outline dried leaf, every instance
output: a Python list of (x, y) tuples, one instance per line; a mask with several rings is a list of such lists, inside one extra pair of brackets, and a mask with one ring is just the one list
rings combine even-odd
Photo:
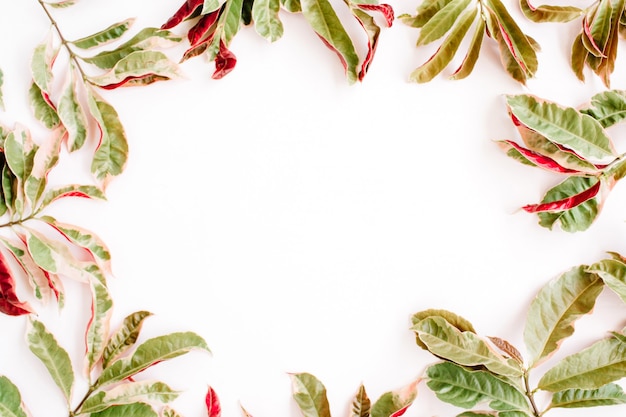
[(369, 417), (371, 408), (371, 402), (366, 392), (365, 387), (361, 385), (356, 395), (352, 402), (352, 405), (350, 417)]

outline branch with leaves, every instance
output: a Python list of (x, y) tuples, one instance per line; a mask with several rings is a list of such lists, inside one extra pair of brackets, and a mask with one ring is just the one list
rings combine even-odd
[[(385, 393), (372, 405), (362, 385), (352, 401), (351, 417), (400, 417), (416, 401), (418, 385), (422, 382), (435, 393), (438, 399), (464, 410), (458, 417), (540, 417), (554, 409), (586, 408), (626, 404), (626, 395), (618, 382), (626, 377), (626, 335), (622, 329), (608, 331), (608, 336), (594, 342), (582, 350), (556, 360), (554, 356), (563, 342), (574, 334), (575, 322), (592, 313), (600, 294), (608, 287), (626, 304), (626, 258), (612, 252), (610, 257), (594, 264), (575, 267), (552, 280), (539, 291), (529, 307), (523, 335), (527, 354), (526, 359), (515, 346), (501, 338), (479, 336), (470, 321), (450, 311), (433, 309), (421, 311), (413, 315), (411, 331), (415, 332), (417, 345), (437, 357), (439, 361), (427, 367), (422, 376), (403, 388)], [(315, 376), (305, 373), (292, 375), (293, 396), (305, 417), (331, 417), (325, 386)], [(539, 379), (535, 389), (530, 386), (536, 367), (551, 360), (556, 362)], [(547, 402), (541, 405), (536, 397), (539, 392), (548, 396)]]
[(626, 92), (614, 90), (597, 94), (593, 97), (589, 106), (581, 109), (563, 107), (551, 102), (546, 102), (529, 95), (511, 96), (507, 97), (508, 110), (523, 142), (523, 146), (511, 140), (498, 141), (500, 145), (510, 157), (524, 164), (541, 168), (567, 178), (548, 191), (540, 203), (527, 205), (523, 209), (539, 216), (539, 224), (544, 227), (551, 228), (558, 223), (563, 230), (570, 232), (582, 231), (589, 228), (598, 215), (610, 191), (626, 174), (625, 154), (618, 155), (613, 142), (604, 129), (626, 120)]
[[(70, 7), (76, 1), (48, 2), (37, 0), (51, 24), (51, 29), (44, 42), (36, 47), (31, 62), (33, 80), (29, 94), (34, 114), (45, 126), (61, 136), (69, 151), (79, 150), (90, 137), (96, 144), (91, 170), (104, 189), (111, 178), (122, 173), (127, 160), (128, 150), (127, 138), (117, 112), (99, 93), (100, 89), (108, 90), (124, 86), (148, 85), (157, 81), (170, 79), (178, 75), (178, 66), (159, 50), (176, 45), (181, 39), (168, 31), (154, 28), (144, 28), (129, 40), (112, 48), (107, 46), (120, 41), (132, 26), (134, 19), (128, 19), (81, 38), (73, 40), (66, 39), (50, 9)], [(63, 50), (67, 68), (62, 73), (64, 86), (62, 91), (53, 91), (54, 72), (63, 65), (59, 57)]]
[(430, 44), (445, 37), (436, 51), (427, 61), (412, 72), (410, 79), (421, 84), (430, 81), (447, 67), (453, 59), (472, 27), (474, 31), (462, 64), (451, 74), (450, 79), (462, 79), (471, 74), (477, 61), (485, 35), (496, 41), (499, 48), (501, 61), (508, 74), (517, 81), (523, 84), (536, 73), (538, 66), (536, 52), (540, 49), (538, 44), (533, 38), (524, 34), (500, 0), (423, 0), (418, 7), (416, 15), (402, 15), (398, 18), (409, 26), (420, 29), (417, 45), (418, 47)]
[(339, 18), (334, 8), (328, 0), (227, 0), (221, 3), (217, 0), (186, 0), (170, 19), (163, 25), (161, 29), (171, 29), (186, 21), (193, 21), (186, 35), (190, 45), (182, 57), (182, 61), (204, 54), (215, 63), (214, 79), (220, 79), (234, 69), (237, 60), (234, 54), (229, 48), (231, 42), (243, 25), (253, 25), (258, 34), (272, 43), (283, 36), (283, 26), (279, 16), (281, 9), (293, 13), (300, 13), (326, 46), (337, 54), (345, 70), (347, 78), (350, 83), (363, 80), (374, 57), (381, 29), (374, 16), (374, 11), (381, 14), (386, 25), (391, 27), (394, 17), (393, 9), (387, 4), (380, 4), (375, 0), (344, 0), (350, 12), (362, 27), (367, 37), (367, 51), (360, 55), (355, 47), (355, 43)]
[[(143, 371), (159, 363), (185, 354), (193, 350), (209, 352), (205, 341), (193, 332), (179, 332), (155, 337), (136, 345), (144, 320), (152, 314), (148, 312), (138, 311), (126, 317), (118, 330), (108, 335), (110, 313), (100, 324), (100, 337), (90, 337), (90, 331), (87, 332), (87, 351), (86, 364), (82, 373), (75, 373), (74, 367), (66, 350), (60, 346), (53, 334), (49, 332), (41, 321), (31, 318), (28, 323), (27, 340), (31, 351), (45, 366), (54, 382), (66, 400), (69, 417), (85, 415), (101, 417), (125, 415), (140, 417), (176, 417), (180, 415), (167, 405), (177, 398), (179, 393), (163, 382), (151, 380), (139, 380), (137, 376)], [(6, 376), (0, 376), (0, 409), (3, 415), (18, 417), (24, 417), (28, 415), (26, 406), (22, 402), (19, 390)], [(75, 381), (81, 375), (89, 380), (89, 388), (78, 402), (74, 402), (74, 391)], [(107, 311), (109, 312), (112, 305), (109, 301)]]
[(520, 0), (521, 9), (530, 20), (537, 22), (568, 22), (582, 16), (581, 30), (574, 40), (571, 50), (571, 66), (576, 75), (581, 81), (585, 80), (584, 67), (590, 68), (596, 75), (600, 77), (606, 86), (610, 87), (610, 77), (614, 70), (620, 36), (624, 36), (626, 32), (626, 20), (624, 16), (624, 8), (625, 4), (623, 0), (604, 0), (594, 1), (589, 7), (582, 9), (572, 6), (557, 6), (549, 5), (533, 6), (529, 0)]

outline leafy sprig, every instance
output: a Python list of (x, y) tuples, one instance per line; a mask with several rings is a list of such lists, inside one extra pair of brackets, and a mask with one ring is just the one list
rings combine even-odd
[(626, 120), (626, 92), (614, 90), (594, 95), (590, 106), (580, 109), (560, 106), (554, 103), (543, 101), (529, 95), (509, 96), (507, 102), (509, 113), (524, 145), (510, 140), (498, 141), (507, 155), (527, 165), (542, 168), (567, 178), (547, 192), (541, 202), (524, 206), (524, 211), (538, 214), (540, 226), (551, 228), (558, 223), (563, 230), (570, 232), (582, 231), (589, 228), (598, 215), (610, 191), (626, 174), (625, 154), (617, 154), (613, 141), (604, 129)]
[[(479, 336), (469, 321), (451, 311), (432, 309), (421, 311), (413, 315), (411, 330), (415, 333), (417, 345), (434, 355), (439, 361), (428, 366), (422, 376), (402, 389), (385, 393), (372, 405), (362, 385), (352, 401), (351, 417), (400, 417), (416, 402), (418, 384), (422, 382), (442, 401), (465, 410), (458, 416), (469, 417), (493, 416), (504, 417), (542, 417), (551, 410), (561, 408), (586, 408), (626, 404), (626, 394), (618, 382), (626, 377), (626, 334), (620, 329), (608, 332), (608, 336), (597, 340), (582, 350), (560, 358), (555, 357), (562, 343), (573, 335), (575, 322), (592, 313), (601, 292), (608, 287), (626, 304), (626, 258), (612, 252), (610, 257), (593, 264), (574, 267), (552, 280), (539, 291), (529, 307), (523, 332), (526, 355), (504, 338)], [(305, 417), (331, 417), (325, 386), (315, 376), (305, 373), (292, 375), (294, 399)], [(536, 387), (530, 387), (538, 367), (550, 360), (554, 363), (538, 380)], [(538, 402), (536, 396), (539, 391), (547, 395), (544, 405)]]
[(585, 81), (584, 68), (589, 67), (609, 88), (611, 75), (614, 71), (620, 36), (623, 36), (626, 30), (626, 22), (624, 18), (624, 8), (625, 4), (623, 0), (603, 0), (595, 1), (585, 9), (572, 6), (557, 6), (549, 5), (533, 6), (529, 0), (520, 0), (521, 9), (528, 18), (536, 22), (567, 22), (581, 17), (581, 30), (572, 43), (571, 54), (571, 66), (576, 75), (581, 81)]
[[(58, 131), (70, 151), (79, 150), (90, 137), (97, 142), (91, 168), (92, 172), (104, 188), (112, 178), (122, 173), (128, 157), (128, 146), (126, 134), (116, 111), (99, 93), (100, 88), (107, 90), (125, 86), (147, 85), (158, 81), (170, 79), (178, 75), (178, 66), (158, 49), (172, 46), (182, 40), (168, 31), (154, 28), (145, 28), (124, 43), (111, 48), (109, 45), (122, 39), (133, 25), (135, 19), (127, 19), (79, 39), (71, 40), (64, 35), (50, 9), (71, 6), (77, 2), (49, 2), (37, 0), (51, 24), (51, 31), (43, 42), (36, 47), (31, 62), (33, 80), (30, 91), (30, 101), (35, 115), (47, 128)], [(53, 80), (56, 70), (61, 66), (59, 57), (62, 50), (65, 54), (69, 68), (62, 74), (64, 86), (61, 91), (55, 91)]]
[(189, 47), (182, 57), (182, 61), (204, 54), (215, 63), (214, 79), (220, 79), (234, 69), (237, 61), (235, 54), (229, 49), (230, 43), (239, 31), (242, 25), (253, 25), (257, 33), (272, 43), (281, 38), (284, 30), (279, 15), (281, 10), (301, 14), (325, 45), (336, 53), (344, 67), (347, 78), (350, 83), (363, 80), (374, 57), (381, 29), (374, 17), (375, 11), (382, 15), (387, 26), (391, 26), (394, 18), (393, 9), (387, 4), (380, 4), (375, 0), (343, 0), (353, 16), (362, 27), (368, 39), (366, 52), (362, 55), (358, 53), (353, 40), (331, 4), (328, 0), (228, 0), (221, 2), (214, 0), (186, 0), (167, 22), (162, 25), (162, 29), (171, 29), (186, 21), (193, 21), (187, 32)]
[[(69, 417), (85, 415), (96, 416), (107, 416), (126, 415), (152, 417), (178, 414), (166, 405), (177, 398), (179, 393), (163, 382), (151, 380), (140, 380), (136, 377), (143, 371), (161, 362), (169, 360), (195, 350), (209, 352), (206, 342), (194, 332), (178, 332), (152, 338), (137, 345), (138, 339), (144, 320), (152, 314), (144, 311), (138, 311), (126, 317), (119, 329), (109, 335), (110, 314), (102, 319), (101, 327), (107, 330), (102, 340), (87, 337), (87, 364), (82, 374), (90, 381), (89, 387), (78, 403), (74, 405), (74, 388), (81, 373), (77, 373), (66, 350), (62, 347), (41, 321), (31, 318), (28, 325), (27, 338), (30, 350), (43, 364), (66, 400)], [(0, 409), (12, 416), (27, 416), (27, 408), (22, 402), (18, 388), (6, 377), (0, 375)], [(109, 301), (107, 311), (113, 307)]]
[(499, 48), (501, 61), (507, 73), (517, 81), (523, 84), (536, 73), (538, 66), (536, 53), (539, 49), (539, 44), (532, 38), (523, 32), (500, 0), (424, 0), (418, 5), (415, 16), (406, 14), (399, 16), (400, 20), (409, 26), (420, 29), (417, 45), (418, 47), (430, 44), (443, 38), (437, 50), (427, 61), (412, 72), (410, 79), (421, 84), (430, 81), (447, 67), (453, 59), (470, 30), (473, 26), (473, 34), (469, 42), (467, 51), (461, 65), (451, 74), (450, 79), (462, 79), (471, 74), (477, 61), (485, 35), (496, 41)]

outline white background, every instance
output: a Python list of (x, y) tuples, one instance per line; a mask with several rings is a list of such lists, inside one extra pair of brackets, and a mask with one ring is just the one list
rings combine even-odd
[[(119, 112), (130, 142), (128, 169), (108, 186), (106, 202), (68, 200), (60, 202), (49, 212), (61, 220), (93, 230), (107, 242), (112, 253), (114, 276), (109, 283), (115, 303), (114, 326), (128, 313), (146, 309), (156, 314), (145, 323), (143, 339), (172, 331), (194, 331), (206, 338), (213, 355), (196, 352), (152, 368), (145, 376), (159, 378), (184, 392), (172, 406), (188, 417), (205, 416), (204, 395), (210, 384), (221, 398), (224, 417), (240, 415), (239, 403), (256, 417), (300, 415), (291, 395), (289, 372), (311, 372), (326, 384), (333, 416), (346, 415), (359, 383), (364, 383), (372, 400), (417, 378), (434, 358), (417, 347), (409, 327), (411, 314), (427, 308), (447, 308), (469, 319), (481, 334), (506, 338), (524, 352), (522, 333), (526, 309), (535, 293), (550, 279), (573, 266), (602, 260), (606, 251), (626, 252), (626, 184), (617, 184), (596, 223), (585, 233), (571, 234), (539, 228), (536, 217), (518, 210), (522, 205), (539, 201), (546, 190), (562, 179), (507, 159), (493, 141), (517, 137), (507, 117), (503, 94), (530, 93), (565, 105), (580, 106), (606, 87), (590, 72), (581, 84), (569, 69), (569, 50), (580, 24), (534, 24), (521, 18), (515, 2), (507, 2), (523, 29), (542, 44), (537, 76), (524, 87), (509, 78), (500, 65), (495, 43), (486, 38), (474, 73), (463, 82), (446, 80), (464, 54), (431, 83), (420, 85), (407, 82), (410, 72), (427, 59), (434, 48), (415, 48), (418, 31), (399, 22), (382, 33), (378, 53), (363, 83), (349, 86), (337, 57), (316, 38), (301, 16), (282, 13), (286, 35), (272, 45), (245, 27), (230, 46), (239, 61), (234, 71), (221, 81), (210, 80), (214, 65), (200, 57), (182, 64), (180, 80), (102, 93)], [(34, 127), (27, 105), (30, 51), (45, 37), (49, 25), (37, 2), (21, 0), (0, 5), (0, 66), (5, 74), (6, 125), (21, 122)], [(0, 372), (17, 384), (33, 416), (65, 416), (63, 398), (24, 341), (25, 318), (1, 317)], [(73, 40), (129, 17), (138, 17), (133, 32), (145, 26), (160, 26), (179, 6), (178, 2), (84, 0), (75, 7), (53, 12), (66, 36)], [(54, 332), (80, 369), (82, 335), (88, 308), (87, 289), (67, 281), (68, 301), (65, 310), (35, 304), (41, 319)], [(593, 315), (580, 321), (574, 338), (565, 342), (557, 359), (625, 325), (626, 310), (614, 294), (604, 292)], [(462, 411), (437, 401), (423, 383), (407, 416), (455, 415)], [(63, 159), (54, 180), (89, 182), (87, 152)], [(550, 411), (551, 416), (624, 415), (624, 406), (584, 411)], [(612, 88), (626, 88), (626, 51), (620, 48)], [(417, 2), (392, 2), (397, 14), (414, 12)], [(622, 153), (624, 129), (612, 128), (610, 132)], [(74, 392), (74, 406), (86, 388), (79, 383)], [(186, 45), (167, 51), (177, 61)], [(535, 382), (553, 361), (534, 373)], [(45, 131), (33, 128), (36, 138)]]

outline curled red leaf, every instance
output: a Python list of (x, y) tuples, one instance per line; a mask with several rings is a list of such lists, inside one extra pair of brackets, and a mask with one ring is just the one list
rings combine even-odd
[(212, 76), (213, 79), (220, 79), (222, 78), (234, 69), (237, 61), (236, 57), (226, 46), (222, 40), (220, 40), (220, 45), (219, 50), (215, 58), (215, 64), (216, 68)]
[(357, 7), (363, 10), (376, 11), (380, 12), (383, 16), (388, 27), (392, 26), (394, 19), (394, 11), (391, 5), (387, 4), (382, 4), (378, 5), (374, 4), (358, 4)]
[(159, 81), (169, 80), (169, 77), (153, 74), (145, 74), (138, 76), (130, 76), (119, 82), (106, 85), (99, 86), (100, 88), (108, 90), (117, 89), (115, 88), (123, 87), (139, 85), (148, 85), (153, 83)]
[(208, 417), (221, 417), (221, 405), (218, 397), (216, 393), (212, 387), (209, 387), (205, 399), (207, 409)]
[(192, 48), (200, 44), (207, 33), (217, 20), (219, 16), (221, 9), (218, 9), (208, 14), (202, 16), (196, 23), (188, 32), (188, 40)]
[(510, 145), (522, 155), (527, 159), (535, 164), (540, 167), (554, 172), (568, 174), (577, 174), (582, 172), (575, 170), (563, 167), (554, 160), (548, 157), (520, 146), (514, 142), (509, 140), (503, 141)]
[(599, 193), (601, 186), (601, 181), (599, 181), (588, 189), (576, 195), (552, 202), (529, 205), (522, 207), (526, 212), (532, 213), (554, 211), (562, 211), (571, 209), (595, 197)]
[(30, 306), (26, 303), (19, 300), (15, 291), (15, 283), (14, 279), (3, 254), (0, 251), (0, 312), (12, 316), (16, 316), (29, 314), (32, 312)]
[(167, 22), (161, 26), (161, 29), (170, 29), (176, 26), (189, 17), (194, 13), (197, 9), (202, 7), (204, 2), (203, 0), (186, 0), (173, 16), (169, 18)]

